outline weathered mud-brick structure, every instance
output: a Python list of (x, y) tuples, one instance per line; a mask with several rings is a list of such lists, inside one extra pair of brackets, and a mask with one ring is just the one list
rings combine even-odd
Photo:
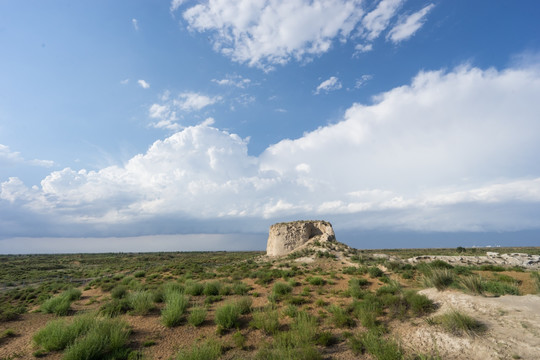
[(305, 246), (306, 244), (318, 241), (321, 243), (328, 241), (335, 241), (335, 234), (331, 224), (329, 222), (320, 220), (312, 220), (308, 221), (299, 221), (279, 223), (274, 224), (270, 228), (267, 246), (267, 256), (279, 256), (288, 254), (295, 250)]

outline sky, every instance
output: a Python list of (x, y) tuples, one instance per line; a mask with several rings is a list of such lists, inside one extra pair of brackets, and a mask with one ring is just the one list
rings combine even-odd
[(264, 250), (269, 226), (276, 222), (303, 219), (325, 219), (333, 224), (338, 240), (359, 248), (496, 245), (540, 245), (540, 3), (535, 0), (512, 1), (322, 0), (208, 0), (31, 1), (0, 0), (0, 253), (196, 250)]

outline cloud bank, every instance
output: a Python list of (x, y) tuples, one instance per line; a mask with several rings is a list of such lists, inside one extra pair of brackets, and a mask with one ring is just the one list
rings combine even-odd
[(110, 166), (97, 171), (67, 169), (51, 172), (38, 186), (28, 187), (15, 177), (1, 183), (0, 202), (0, 227), (6, 236), (27, 236), (38, 227), (42, 235), (116, 233), (129, 230), (136, 235), (165, 232), (192, 232), (265, 230), (268, 223), (277, 220), (300, 218), (327, 218), (343, 228), (424, 230), (428, 231), (504, 231), (540, 228), (540, 164), (537, 159), (540, 148), (540, 67), (516, 67), (500, 71), (463, 66), (450, 71), (422, 71), (408, 84), (377, 95), (371, 104), (354, 104), (345, 112), (341, 121), (312, 131), (297, 139), (285, 139), (269, 147), (259, 156), (248, 155), (248, 140), (212, 126), (212, 121), (186, 127), (163, 140), (156, 141), (145, 153), (137, 155), (121, 166)]

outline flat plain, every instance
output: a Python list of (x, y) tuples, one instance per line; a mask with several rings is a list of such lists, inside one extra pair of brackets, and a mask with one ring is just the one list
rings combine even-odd
[[(21, 255), (0, 255), (0, 359), (323, 359), (536, 359), (540, 344), (540, 276), (537, 270), (519, 266), (501, 266), (490, 264), (453, 264), (440, 260), (412, 262), (406, 259), (428, 255), (469, 256), (485, 255), (486, 249), (444, 249), (358, 250), (339, 243), (323, 243), (280, 258), (268, 258), (261, 252), (205, 252)], [(497, 248), (496, 252), (540, 255), (540, 248)]]

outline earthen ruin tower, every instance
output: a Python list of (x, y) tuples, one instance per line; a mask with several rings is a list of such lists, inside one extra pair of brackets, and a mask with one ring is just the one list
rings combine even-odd
[(329, 222), (317, 220), (313, 221), (299, 221), (280, 223), (276, 223), (270, 227), (269, 235), (267, 245), (267, 256), (278, 256), (285, 255), (309, 243), (317, 241), (321, 242), (331, 241), (335, 241), (335, 235), (332, 226)]

